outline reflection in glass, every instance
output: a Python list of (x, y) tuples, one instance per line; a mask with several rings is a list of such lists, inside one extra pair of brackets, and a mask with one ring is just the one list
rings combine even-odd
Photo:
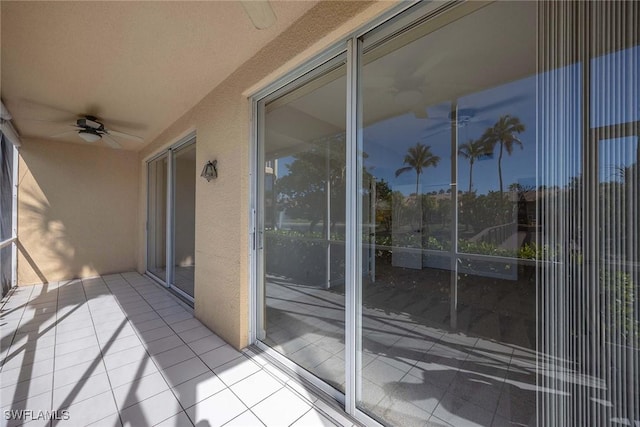
[[(434, 423), (466, 424), (535, 423), (536, 277), (537, 223), (536, 152), (536, 50), (536, 4), (520, 2), (498, 2), (482, 8), (470, 3), (463, 7), (467, 15), (437, 29), (428, 21), (364, 53), (362, 71), (363, 131), (362, 190), (366, 196), (361, 213), (365, 250), (361, 310), (362, 354), (358, 406), (382, 422), (406, 426)], [(517, 381), (523, 386), (513, 390), (504, 384)]]
[(195, 199), (196, 177), (196, 144), (190, 144), (173, 152), (174, 186), (174, 248), (173, 252), (174, 264), (172, 284), (194, 298), (195, 239)]
[(147, 270), (162, 280), (166, 280), (166, 233), (167, 185), (167, 178), (168, 168), (167, 155), (148, 163), (148, 196), (147, 241)]
[(264, 176), (263, 183), (264, 263), (263, 282), (265, 298), (262, 341), (338, 389), (344, 391), (344, 353), (345, 193), (345, 116), (346, 70), (343, 63), (291, 92), (266, 104), (264, 108)]
[[(591, 98), (590, 119), (592, 128), (622, 124), (637, 123), (640, 119), (640, 100), (638, 96), (640, 89), (640, 79), (637, 73), (640, 66), (640, 46), (636, 45), (599, 56), (591, 60)], [(602, 43), (613, 43), (608, 36)], [(634, 14), (630, 13), (629, 18)]]

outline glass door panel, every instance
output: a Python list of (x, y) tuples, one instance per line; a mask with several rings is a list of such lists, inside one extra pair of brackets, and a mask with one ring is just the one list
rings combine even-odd
[(155, 276), (166, 282), (167, 280), (166, 274), (167, 240), (167, 201), (168, 155), (163, 156), (148, 163), (148, 195), (147, 240), (147, 270)]
[[(13, 193), (14, 167), (14, 150), (17, 150), (8, 139), (0, 134), (0, 231), (0, 242), (11, 238), (14, 234), (14, 199)], [(4, 296), (11, 287), (14, 280), (12, 267), (14, 250), (12, 244), (0, 249), (0, 296)]]
[[(361, 211), (364, 271), (361, 287), (361, 354), (357, 406), (382, 422), (405, 426), (422, 425), (428, 420), (443, 424), (535, 423), (535, 347), (536, 315), (535, 262), (518, 258), (535, 251), (536, 231), (536, 103), (536, 4), (525, 2), (497, 2), (487, 6), (469, 2), (368, 49), (365, 36), (361, 73), (362, 101), (362, 193), (366, 195)], [(526, 387), (511, 387), (504, 383), (511, 377)], [(435, 25), (446, 21), (447, 14), (455, 15), (447, 25)]]
[(343, 58), (338, 58), (318, 76), (261, 106), (262, 138), (260, 167), (264, 172), (260, 185), (261, 201), (259, 206), (260, 240), (264, 244), (259, 253), (263, 267), (259, 275), (262, 311), (259, 327), (262, 342), (337, 389), (344, 391), (345, 283), (345, 139), (346, 69)]
[(191, 143), (172, 152), (173, 156), (174, 185), (173, 198), (173, 216), (174, 248), (172, 252), (173, 258), (173, 277), (171, 281), (171, 285), (193, 298), (194, 296), (195, 241), (195, 200), (196, 178), (196, 143)]

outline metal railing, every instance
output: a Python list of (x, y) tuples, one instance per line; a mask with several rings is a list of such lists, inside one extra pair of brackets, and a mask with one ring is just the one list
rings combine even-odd
[(501, 244), (511, 237), (517, 229), (517, 223), (508, 223), (500, 225), (487, 228), (483, 230), (476, 235), (467, 240), (471, 242), (482, 243), (488, 243), (493, 244), (497, 246)]
[(18, 239), (15, 237), (13, 237), (0, 242), (0, 249), (1, 249), (8, 246), (16, 241)]

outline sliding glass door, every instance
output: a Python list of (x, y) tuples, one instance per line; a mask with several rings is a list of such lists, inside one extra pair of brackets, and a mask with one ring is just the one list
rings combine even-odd
[(194, 300), (195, 237), (195, 194), (196, 174), (195, 151), (196, 147), (194, 138), (189, 138), (186, 142), (181, 142), (148, 162), (147, 262), (147, 271), (159, 280), (187, 299)]
[(344, 245), (345, 217), (345, 106), (346, 77), (345, 56), (340, 56), (288, 90), (276, 94), (260, 104), (262, 115), (261, 131), (264, 139), (260, 155), (260, 239), (259, 256), (263, 267), (258, 280), (261, 296), (259, 326), (262, 342), (340, 391), (345, 391), (344, 361), (345, 249)]
[(520, 2), (431, 2), (418, 5), (348, 40), (345, 59), (340, 55), (257, 100), (257, 148), (256, 319), (258, 345), (327, 390), (355, 417), (388, 425), (636, 425), (640, 419), (640, 308), (639, 287), (640, 113), (640, 36), (633, 25), (640, 20), (640, 7), (635, 2)]
[(167, 261), (167, 236), (168, 164), (168, 155), (164, 154), (158, 158), (148, 163), (148, 207), (147, 230), (147, 270), (165, 283), (167, 278), (166, 271)]
[(171, 284), (192, 298), (194, 297), (195, 242), (195, 193), (197, 169), (196, 164), (196, 146), (193, 142), (182, 146), (172, 151), (173, 159), (173, 242), (174, 247), (172, 254), (173, 274)]

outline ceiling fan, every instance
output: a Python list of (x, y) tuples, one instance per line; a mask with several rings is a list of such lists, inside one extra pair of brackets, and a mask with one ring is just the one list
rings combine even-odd
[[(426, 128), (423, 132), (425, 138), (432, 136), (451, 129), (452, 125), (458, 128), (464, 128), (473, 124), (480, 125), (490, 125), (495, 121), (495, 117), (487, 117), (487, 113), (491, 112), (492, 110), (509, 108), (527, 98), (521, 95), (517, 95), (502, 100), (481, 106), (460, 108), (455, 111), (449, 111), (445, 116), (439, 117), (431, 117), (432, 120), (439, 120), (440, 123)], [(440, 107), (450, 107), (446, 105), (441, 105)]]
[(119, 149), (123, 147), (114, 137), (126, 139), (138, 142), (143, 142), (142, 138), (122, 132), (111, 129), (107, 129), (104, 124), (97, 117), (90, 115), (83, 115), (78, 118), (75, 124), (71, 125), (75, 129), (52, 135), (50, 137), (55, 138), (76, 134), (85, 141), (89, 143), (94, 143), (102, 139), (110, 148)]
[(252, 22), (255, 28), (261, 30), (270, 28), (278, 20), (268, 0), (243, 0), (241, 3), (246, 13)]
[[(365, 79), (365, 91), (385, 92), (392, 97), (394, 104), (406, 111), (411, 111), (417, 119), (429, 119), (426, 109), (426, 96), (430, 90), (426, 84), (427, 77), (432, 70), (441, 65), (446, 58), (446, 53), (438, 53), (423, 57), (394, 58), (396, 62), (388, 69), (379, 66), (374, 69), (374, 75)], [(387, 74), (389, 70), (393, 71), (391, 77)]]

